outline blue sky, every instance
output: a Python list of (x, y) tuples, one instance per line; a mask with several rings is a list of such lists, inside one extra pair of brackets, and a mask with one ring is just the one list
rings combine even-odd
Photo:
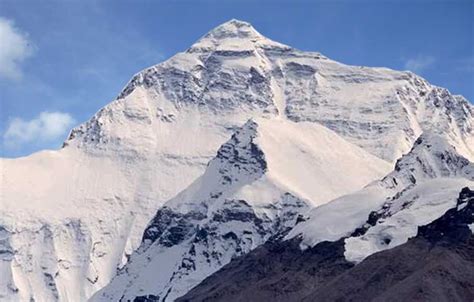
[(18, 157), (46, 148), (59, 148), (71, 127), (86, 120), (103, 106), (112, 101), (132, 75), (144, 68), (162, 61), (176, 53), (184, 50), (212, 28), (232, 18), (248, 21), (265, 36), (300, 49), (318, 51), (331, 58), (349, 64), (372, 66), (383, 66), (401, 70), (410, 69), (423, 76), (434, 84), (448, 88), (452, 92), (474, 101), (474, 1), (374, 1), (125, 1), (52, 1), (0, 0), (0, 138), (2, 142), (1, 157)]

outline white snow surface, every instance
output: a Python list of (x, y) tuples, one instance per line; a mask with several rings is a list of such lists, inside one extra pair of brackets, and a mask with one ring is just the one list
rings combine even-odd
[[(143, 231), (155, 213), (164, 203), (195, 182), (206, 170), (207, 164), (230, 135), (250, 118), (265, 118), (276, 121), (262, 127), (259, 144), (265, 151), (270, 169), (259, 179), (233, 193), (242, 198), (265, 204), (274, 197), (274, 190), (259, 189), (273, 186), (315, 205), (351, 192), (379, 177), (387, 162), (393, 162), (408, 151), (421, 132), (430, 131), (443, 136), (460, 154), (471, 161), (474, 157), (473, 107), (464, 97), (452, 95), (445, 89), (434, 86), (414, 74), (387, 69), (350, 66), (333, 61), (318, 53), (300, 51), (265, 38), (246, 22), (231, 20), (213, 30), (188, 49), (164, 62), (146, 69), (135, 75), (115, 100), (100, 110), (89, 120), (72, 130), (62, 149), (55, 151), (42, 151), (23, 158), (0, 160), (0, 273), (0, 301), (84, 301), (107, 284), (127, 260), (127, 256), (140, 246)], [(334, 139), (340, 149), (328, 150), (323, 147), (324, 135)], [(287, 166), (285, 159), (296, 155), (302, 160), (294, 166)], [(344, 171), (352, 155), (356, 161)], [(314, 179), (313, 187), (308, 186), (307, 179)], [(325, 132), (318, 123), (334, 131)], [(290, 138), (295, 147), (284, 141)], [(354, 170), (367, 167), (363, 173)]]
[(345, 240), (345, 256), (348, 261), (355, 262), (360, 262), (368, 256), (377, 252), (395, 247), (404, 243), (410, 238), (416, 236), (419, 226), (428, 224), (440, 217), (448, 210), (456, 206), (456, 201), (461, 188), (474, 185), (474, 181), (463, 179), (440, 178), (417, 185), (414, 189), (410, 190), (401, 198), (397, 199), (397, 203), (401, 205), (406, 204), (413, 204), (406, 209), (397, 211), (390, 216), (381, 220), (374, 226), (369, 229), (364, 235), (357, 237), (351, 237)]
[[(457, 153), (454, 147), (449, 144), (445, 138), (431, 133), (425, 133), (416, 141), (412, 150), (401, 158), (395, 166), (395, 170), (382, 179), (371, 184), (357, 192), (340, 197), (320, 207), (315, 208), (308, 214), (308, 220), (295, 226), (286, 237), (288, 239), (300, 236), (302, 240), (302, 248), (311, 247), (322, 241), (334, 241), (345, 237), (345, 255), (346, 259), (353, 262), (360, 262), (368, 256), (376, 252), (395, 247), (406, 242), (409, 238), (416, 235), (418, 226), (425, 225), (442, 216), (447, 210), (456, 206), (456, 200), (462, 187), (474, 187), (474, 164)], [(368, 223), (370, 213), (377, 214), (378, 218), (373, 226)], [(365, 228), (366, 232), (362, 235), (353, 233), (357, 228)]]

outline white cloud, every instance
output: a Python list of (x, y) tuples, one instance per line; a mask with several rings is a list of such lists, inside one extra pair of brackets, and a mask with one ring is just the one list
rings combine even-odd
[(27, 35), (16, 28), (11, 20), (0, 17), (0, 77), (4, 77), (10, 79), (18, 79), (22, 77), (21, 63), (33, 53), (33, 48), (32, 44), (28, 39)]
[(65, 134), (75, 122), (71, 115), (67, 113), (57, 112), (41, 112), (37, 117), (31, 120), (24, 120), (20, 118), (13, 118), (10, 122), (6, 131), (5, 131), (3, 139), (6, 146), (15, 147), (26, 143), (39, 142), (47, 142), (58, 138)]
[(432, 66), (435, 62), (436, 61), (434, 57), (430, 56), (427, 56), (421, 55), (414, 58), (408, 59), (405, 63), (404, 68), (411, 71), (416, 73), (420, 73)]

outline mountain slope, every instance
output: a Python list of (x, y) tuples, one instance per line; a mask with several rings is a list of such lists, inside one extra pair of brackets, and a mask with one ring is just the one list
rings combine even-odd
[[(198, 128), (208, 122), (196, 117), (209, 114), (223, 125), (241, 124), (252, 115), (284, 116), (294, 121), (313, 121), (320, 123), (377, 156), (389, 161), (394, 161), (407, 152), (416, 138), (425, 130), (435, 131), (446, 136), (462, 155), (469, 159), (473, 158), (473, 106), (462, 97), (452, 95), (445, 89), (433, 86), (412, 73), (395, 71), (384, 68), (370, 68), (345, 65), (331, 60), (318, 53), (304, 52), (270, 40), (259, 33), (248, 23), (236, 20), (231, 20), (208, 33), (183, 53), (179, 53), (167, 61), (149, 68), (135, 75), (119, 96), (117, 100), (102, 110), (88, 122), (73, 130), (66, 144), (79, 145), (89, 150), (117, 149), (121, 152), (144, 153), (175, 149), (173, 141), (163, 145), (155, 134), (163, 131), (154, 131), (168, 128), (165, 122), (169, 122), (174, 129), (182, 127), (182, 118)], [(217, 148), (219, 144), (213, 146), (194, 140), (196, 151), (212, 147)], [(219, 136), (219, 130), (207, 125), (206, 135)], [(192, 138), (188, 131), (178, 133)]]
[(405, 242), (410, 237), (415, 235), (417, 226), (426, 224), (438, 217), (453, 205), (445, 201), (454, 199), (461, 187), (471, 186), (474, 181), (474, 164), (458, 154), (456, 150), (441, 136), (429, 133), (425, 133), (418, 138), (410, 152), (397, 161), (393, 172), (389, 174), (379, 181), (373, 183), (358, 192), (338, 198), (325, 205), (312, 210), (307, 221), (300, 224), (291, 231), (288, 237), (303, 236), (302, 246), (312, 246), (326, 240), (332, 241), (353, 234), (353, 237), (346, 239), (346, 257), (351, 261), (359, 261), (376, 251), (391, 248)]
[(324, 301), (333, 301), (347, 297), (351, 297), (356, 301), (411, 301), (415, 300), (432, 301), (469, 301), (474, 299), (474, 241), (469, 225), (474, 222), (474, 192), (465, 187), (460, 193), (455, 207), (447, 211), (444, 215), (425, 226), (420, 227), (415, 238), (402, 245), (381, 253), (376, 253), (349, 271), (344, 273), (307, 297), (305, 301), (313, 301), (317, 299)]
[[(414, 74), (386, 69), (349, 66), (331, 60), (318, 53), (300, 51), (265, 38), (246, 22), (232, 20), (211, 31), (188, 49), (164, 62), (146, 69), (135, 75), (115, 100), (100, 110), (88, 121), (73, 129), (61, 150), (40, 152), (20, 159), (0, 159), (2, 178), (0, 185), (0, 225), (2, 232), (0, 244), (6, 252), (0, 268), (6, 278), (0, 279), (0, 299), (7, 300), (83, 301), (108, 283), (132, 252), (140, 246), (142, 232), (154, 214), (165, 202), (187, 187), (205, 171), (207, 163), (235, 129), (254, 117), (278, 118), (298, 123), (321, 123), (348, 141), (385, 161), (392, 162), (408, 151), (416, 138), (422, 131), (431, 130), (441, 135), (467, 159), (473, 159), (473, 106), (462, 97), (452, 95), (445, 89), (433, 86)], [(335, 185), (318, 200), (336, 197)], [(320, 177), (319, 183), (331, 186), (332, 179)], [(278, 173), (279, 180), (286, 183), (285, 173)], [(300, 193), (297, 183), (292, 183), (287, 185)], [(294, 178), (299, 172), (290, 170)]]
[(300, 239), (296, 238), (286, 241), (278, 241), (268, 242), (242, 257), (235, 259), (216, 273), (206, 279), (177, 301), (246, 301), (250, 300), (275, 301), (341, 301), (349, 299), (353, 301), (471, 301), (474, 296), (474, 268), (472, 231), (469, 226), (473, 224), (474, 192), (464, 187), (457, 198), (456, 206), (431, 223), (418, 229), (417, 235), (406, 243), (389, 250), (375, 253), (356, 265), (346, 260), (344, 256), (344, 238), (333, 242), (321, 242), (304, 250), (299, 249)]
[[(444, 271), (454, 278), (438, 289), (442, 294), (455, 299), (462, 299), (449, 293), (450, 289), (462, 296), (472, 295), (471, 291), (456, 287), (456, 279), (467, 282), (472, 271), (463, 272), (462, 267), (472, 267), (471, 258), (464, 256), (473, 248), (469, 245), (462, 247), (459, 255), (456, 249), (432, 249), (429, 244), (400, 246), (416, 235), (419, 226), (434, 223), (429, 234), (441, 234), (434, 225), (444, 224), (435, 221), (450, 209), (460, 210), (466, 206), (466, 201), (472, 203), (472, 191), (464, 190), (459, 194), (461, 188), (474, 185), (474, 164), (458, 154), (455, 149), (441, 136), (425, 132), (416, 141), (409, 153), (398, 160), (393, 171), (380, 180), (376, 181), (357, 192), (344, 196), (312, 209), (289, 233), (283, 240), (274, 240), (234, 261), (206, 279), (183, 297), (182, 301), (241, 301), (257, 297), (262, 300), (283, 301), (300, 301), (309, 295), (309, 300), (333, 301), (349, 296), (358, 301), (366, 301), (384, 293), (386, 299), (396, 300), (403, 295), (397, 291), (397, 286), (408, 291), (402, 294), (409, 298), (416, 294), (416, 288), (427, 288), (431, 294), (436, 295), (436, 286), (423, 286), (423, 276), (430, 276), (434, 283), (440, 281), (433, 270)], [(441, 231), (442, 240), (457, 240), (456, 231)], [(464, 229), (472, 223), (472, 214), (460, 215)], [(332, 285), (341, 273), (348, 277), (337, 282), (333, 291)], [(407, 258), (413, 259), (404, 263), (392, 262), (398, 253), (400, 262)], [(406, 282), (394, 285), (395, 280), (408, 278)], [(459, 234), (465, 242), (464, 231)], [(392, 252), (398, 246), (402, 251)], [(360, 283), (355, 281), (359, 272)], [(375, 264), (379, 264), (380, 268), (375, 269)]]
[(164, 204), (145, 231), (141, 247), (133, 254), (125, 267), (111, 283), (94, 296), (92, 300), (103, 301), (132, 300), (137, 297), (152, 297), (158, 301), (171, 300), (185, 293), (192, 287), (234, 258), (250, 251), (272, 237), (284, 235), (295, 223), (300, 215), (308, 211), (310, 207), (322, 204), (344, 192), (353, 191), (388, 169), (390, 165), (344, 140), (328, 129), (312, 123), (296, 123), (279, 119), (260, 119), (249, 121), (239, 130), (218, 151), (216, 156), (209, 164), (204, 174), (189, 187)]

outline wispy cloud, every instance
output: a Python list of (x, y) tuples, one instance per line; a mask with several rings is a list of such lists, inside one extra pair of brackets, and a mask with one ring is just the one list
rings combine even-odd
[(17, 28), (14, 25), (13, 21), (0, 17), (0, 77), (4, 77), (10, 79), (20, 79), (22, 75), (21, 66), (22, 62), (27, 58), (32, 55), (34, 48), (28, 38), (27, 34), (22, 32)]
[(427, 69), (433, 66), (433, 65), (436, 61), (436, 59), (432, 56), (422, 55), (420, 55), (414, 58), (411, 58), (405, 61), (404, 68), (413, 72), (417, 73), (421, 73)]
[(18, 147), (24, 144), (31, 143), (46, 142), (54, 140), (65, 134), (75, 122), (74, 118), (70, 114), (61, 112), (49, 112), (45, 111), (40, 113), (38, 116), (30, 120), (25, 120), (21, 118), (12, 118), (3, 137), (5, 146), (10, 147)]

